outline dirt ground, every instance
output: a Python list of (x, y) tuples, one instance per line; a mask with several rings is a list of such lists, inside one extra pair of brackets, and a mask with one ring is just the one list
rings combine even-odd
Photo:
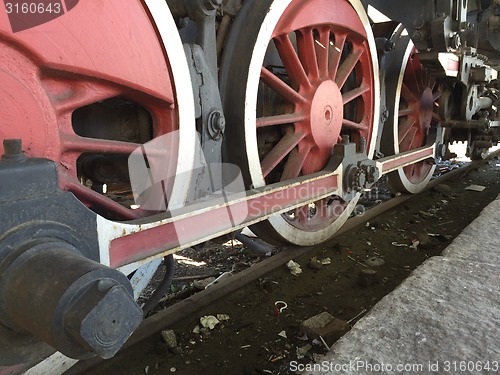
[[(174, 330), (176, 338), (175, 348), (169, 348), (160, 334), (125, 352), (120, 361), (114, 361), (91, 373), (129, 375), (174, 373), (184, 375), (203, 374), (212, 375), (233, 374), (290, 374), (290, 361), (309, 362), (320, 359), (326, 350), (325, 344), (331, 346), (344, 332), (339, 331), (324, 338), (325, 343), (306, 335), (299, 330), (301, 322), (322, 312), (326, 312), (352, 325), (378, 301), (396, 287), (419, 265), (428, 258), (439, 254), (500, 192), (500, 160), (494, 159), (488, 163), (462, 177), (438, 186), (382, 215), (318, 247), (312, 252), (295, 260), (301, 267), (302, 273), (294, 277), (285, 265), (210, 307), (200, 315), (188, 318), (181, 324), (169, 328)], [(266, 255), (247, 250), (237, 243), (220, 241), (201, 250), (189, 250), (180, 254), (184, 259), (178, 258), (177, 278), (189, 275), (209, 275), (246, 267), (262, 259)], [(171, 289), (179, 296), (188, 296), (194, 289), (191, 282), (175, 281)], [(200, 316), (226, 314), (212, 330), (200, 326)], [(391, 197), (383, 187), (374, 190), (364, 203), (372, 205)], [(363, 269), (370, 269), (377, 272), (368, 282), (359, 276)], [(472, 184), (484, 186), (484, 191), (479, 192), (464, 189)], [(283, 300), (288, 306), (280, 312), (274, 304)], [(330, 264), (319, 265), (315, 261), (311, 269), (311, 259), (327, 262), (326, 257), (330, 259)], [(168, 305), (173, 299), (169, 297), (161, 304)]]

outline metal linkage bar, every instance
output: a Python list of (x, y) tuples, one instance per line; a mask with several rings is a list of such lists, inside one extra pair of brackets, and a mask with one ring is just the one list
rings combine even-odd
[(306, 204), (329, 196), (338, 194), (338, 177), (342, 172), (339, 170), (330, 172), (324, 172), (290, 183), (280, 183), (249, 191), (243, 196), (239, 194), (223, 196), (211, 199), (207, 202), (185, 207), (181, 209), (170, 212), (171, 217), (145, 229), (139, 225), (136, 232), (112, 240), (109, 245), (109, 262), (111, 267), (118, 267), (147, 258), (173, 253), (182, 249), (237, 230), (256, 223), (276, 214), (283, 213)]
[(332, 196), (338, 196), (348, 201), (363, 189), (371, 186), (381, 175), (389, 173), (399, 168), (430, 158), (434, 158), (436, 148), (434, 144), (407, 152), (374, 161), (370, 160), (363, 153), (356, 153), (356, 145), (352, 143), (336, 145), (335, 150), (330, 163), (323, 171), (288, 182), (282, 182), (240, 193), (223, 192), (202, 202), (184, 207), (158, 216), (156, 221), (145, 223), (137, 220), (125, 223), (110, 222), (98, 216), (98, 228), (101, 262), (115, 268), (149, 261), (154, 258), (171, 254), (183, 249), (219, 236), (230, 233), (268, 218), (273, 215), (284, 213), (318, 200)]
[(392, 156), (377, 160), (376, 161), (377, 168), (379, 169), (381, 175), (387, 174), (396, 170), (403, 167), (428, 159), (433, 158), (435, 153), (435, 146), (434, 145), (430, 146), (427, 146), (405, 152)]

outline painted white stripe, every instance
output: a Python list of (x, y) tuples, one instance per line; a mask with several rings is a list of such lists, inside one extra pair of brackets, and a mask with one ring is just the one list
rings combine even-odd
[(52, 355), (46, 359), (35, 366), (26, 371), (24, 375), (48, 375), (46, 374), (55, 375), (62, 375), (66, 371), (76, 364), (79, 361), (65, 356), (59, 352), (57, 352)]

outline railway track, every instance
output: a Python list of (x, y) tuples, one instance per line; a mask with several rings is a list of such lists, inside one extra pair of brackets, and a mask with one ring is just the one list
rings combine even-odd
[[(124, 346), (121, 352), (128, 353), (127, 349), (132, 350), (134, 346), (147, 339), (156, 336), (164, 329), (168, 327), (174, 327), (190, 316), (195, 316), (210, 306), (269, 273), (285, 264), (290, 260), (310, 254), (319, 248), (317, 246), (305, 247), (289, 246), (281, 249), (277, 254), (262, 261), (203, 291), (197, 293), (145, 319), (141, 325)], [(474, 161), (462, 167), (453, 170), (433, 179), (421, 193), (410, 195), (399, 195), (366, 211), (363, 215), (350, 218), (334, 237), (332, 241), (339, 237), (368, 222), (372, 221), (381, 215), (395, 209), (411, 200), (417, 200), (424, 194), (438, 185), (445, 183), (451, 180), (456, 180), (482, 166), (486, 162), (500, 155), (500, 149), (489, 155), (485, 161)], [(93, 371), (103, 365), (109, 366), (114, 361), (122, 361), (124, 356), (119, 353), (110, 363), (97, 358), (85, 361), (81, 361), (64, 374), (71, 375), (85, 374), (89, 371)], [(38, 372), (30, 372), (31, 375)]]

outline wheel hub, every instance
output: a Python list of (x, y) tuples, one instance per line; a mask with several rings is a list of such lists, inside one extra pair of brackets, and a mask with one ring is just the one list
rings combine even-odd
[(323, 149), (331, 149), (338, 139), (341, 131), (343, 115), (343, 105), (341, 92), (336, 83), (330, 80), (321, 83), (318, 87), (311, 102), (309, 129), (311, 139), (318, 148)]

